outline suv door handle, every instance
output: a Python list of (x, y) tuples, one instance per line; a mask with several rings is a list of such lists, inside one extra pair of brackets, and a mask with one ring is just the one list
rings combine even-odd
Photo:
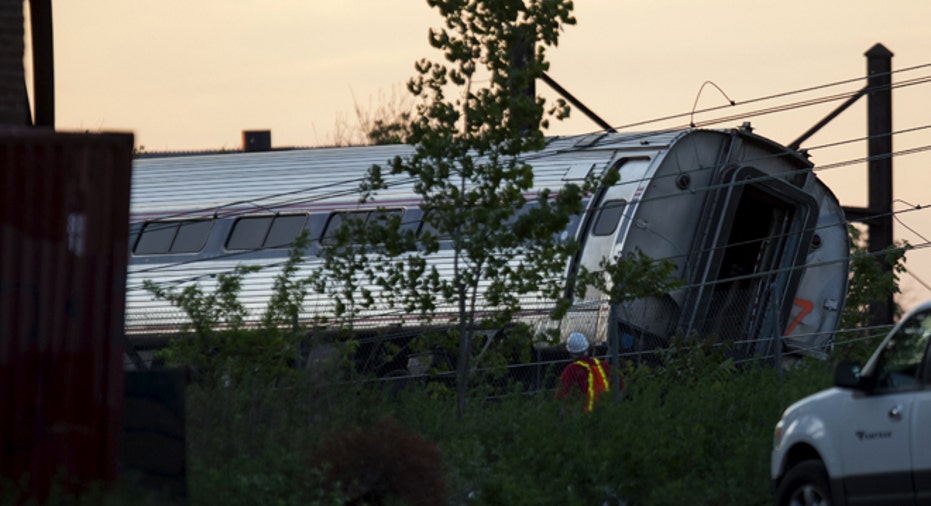
[(903, 411), (903, 407), (901, 404), (893, 407), (889, 410), (888, 415), (891, 418), (895, 420), (901, 420)]

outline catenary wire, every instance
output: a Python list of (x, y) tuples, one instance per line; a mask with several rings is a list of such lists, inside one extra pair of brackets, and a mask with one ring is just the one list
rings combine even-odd
[[(851, 164), (860, 163), (868, 159), (858, 159), (850, 161), (826, 166), (820, 166), (816, 169), (828, 169), (835, 168)], [(905, 154), (909, 154), (926, 151), (929, 147), (925, 146), (923, 147), (917, 148), (910, 150), (904, 150), (896, 153), (891, 156), (900, 156)], [(809, 150), (821, 148), (840, 144), (842, 143), (833, 143), (833, 144), (809, 148)], [(927, 240), (926, 243), (918, 246), (919, 247), (928, 247)], [(925, 238), (910, 228), (909, 229), (924, 239)], [(921, 127), (911, 130), (916, 130), (929, 127)], [(844, 143), (855, 142), (855, 139), (850, 141), (846, 141)], [(719, 121), (725, 121), (729, 120), (727, 117)], [(896, 218), (901, 224), (901, 219)], [(922, 283), (927, 287), (927, 284)]]
[[(740, 104), (754, 103), (765, 101), (801, 93), (819, 90), (864, 79), (859, 78), (844, 80), (757, 98), (744, 101)], [(657, 122), (671, 118), (688, 116), (694, 112), (700, 113), (719, 109), (726, 106), (722, 106), (678, 115), (670, 117), (654, 119), (634, 124), (619, 126), (618, 129), (622, 129)], [(754, 116), (753, 111), (740, 115), (710, 120), (700, 123), (705, 126), (735, 119), (741, 119)], [(226, 205), (232, 205), (249, 202), (258, 202), (262, 200), (290, 194), (305, 193), (310, 189), (298, 189), (292, 191), (260, 198), (249, 201), (236, 202)], [(927, 63), (889, 72), (893, 74), (911, 71), (924, 68), (931, 67), (931, 63)], [(797, 105), (777, 106), (780, 111), (810, 105), (815, 105), (803, 101)], [(839, 94), (815, 100), (826, 101), (849, 97), (850, 94)], [(623, 139), (635, 139), (637, 135), (650, 135), (655, 132), (633, 133)], [(202, 209), (201, 213), (207, 213), (218, 208), (216, 207)], [(921, 83), (928, 82), (931, 77), (917, 78)], [(687, 128), (688, 124), (680, 127), (667, 130), (677, 130)], [(905, 84), (901, 83), (891, 84), (893, 88)], [(346, 182), (337, 182), (332, 185), (342, 185)], [(360, 181), (364, 178), (349, 181)]]
[[(779, 96), (784, 96), (798, 92), (805, 91), (809, 91), (829, 86), (833, 84), (829, 84), (793, 92), (789, 92), (768, 97), (763, 97), (757, 100), (741, 102), (743, 103), (764, 100)], [(819, 166), (816, 170), (823, 170), (848, 165), (854, 163), (860, 163), (865, 159), (859, 159), (826, 166)], [(929, 148), (924, 147), (897, 153), (897, 155), (905, 154), (909, 154), (913, 152), (920, 152)], [(928, 65), (923, 65), (901, 70), (903, 71), (913, 69), (921, 68)], [(288, 194), (295, 194), (300, 192), (303, 190), (295, 190), (295, 191), (285, 193)], [(828, 145), (814, 147), (808, 149), (816, 149), (829, 146), (831, 145)], [(342, 194), (352, 194), (353, 192), (347, 190)], [(908, 131), (921, 129), (926, 127), (917, 127)], [(340, 183), (332, 183), (335, 185), (342, 184)], [(396, 184), (404, 184), (402, 181)], [(325, 198), (324, 196), (314, 198)], [(209, 208), (212, 210), (217, 208)], [(362, 178), (356, 179), (361, 180)], [(246, 202), (250, 201), (242, 201)]]
[[(869, 161), (871, 157), (865, 157), (836, 163), (825, 166), (820, 166), (818, 170), (836, 169), (845, 166)], [(169, 269), (173, 267), (203, 260), (204, 259), (195, 259), (171, 264), (162, 264), (158, 266), (147, 269), (143, 269), (137, 272), (154, 272), (158, 270)], [(931, 146), (923, 146), (923, 147), (911, 149), (893, 153), (892, 156), (899, 156), (903, 154), (911, 154), (930, 150)], [(213, 257), (205, 260), (218, 260), (227, 256), (232, 257), (241, 256), (257, 250), (249, 250), (247, 251), (239, 251)], [(725, 187), (727, 185), (713, 185), (700, 190), (703, 191), (709, 191)], [(216, 274), (206, 274), (198, 277), (211, 277)], [(643, 199), (638, 202), (649, 202), (651, 199)], [(597, 212), (597, 208), (587, 212)], [(872, 157), (874, 160), (878, 157)], [(782, 173), (781, 177), (785, 177)]]
[[(778, 93), (736, 102), (735, 106), (763, 102), (829, 88), (857, 82), (862, 82), (868, 78), (859, 76), (854, 78), (850, 78), (813, 86)], [(693, 114), (713, 112), (734, 107), (734, 105), (728, 104), (697, 110), (649, 119), (632, 123), (614, 126), (615, 130), (625, 130), (631, 128), (663, 122), (676, 119), (686, 118)], [(886, 73), (876, 73), (875, 77), (881, 77), (904, 73), (931, 67), (931, 62), (890, 71)]]

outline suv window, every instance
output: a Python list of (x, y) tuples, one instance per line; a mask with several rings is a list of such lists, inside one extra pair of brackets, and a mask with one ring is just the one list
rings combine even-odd
[(924, 358), (928, 344), (931, 339), (931, 311), (916, 314), (901, 326), (898, 330), (885, 344), (877, 358), (874, 375), (876, 379), (875, 389), (882, 391), (898, 391), (916, 388), (921, 384), (922, 379)]

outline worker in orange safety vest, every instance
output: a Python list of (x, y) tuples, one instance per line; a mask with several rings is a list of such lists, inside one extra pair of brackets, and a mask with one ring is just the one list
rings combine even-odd
[(611, 390), (609, 377), (610, 367), (602, 360), (589, 356), (590, 343), (584, 334), (573, 332), (569, 337), (566, 344), (566, 348), (574, 360), (561, 372), (558, 388), (554, 397), (559, 400), (572, 397), (579, 397), (583, 399), (585, 412), (591, 412), (597, 398), (602, 394)]

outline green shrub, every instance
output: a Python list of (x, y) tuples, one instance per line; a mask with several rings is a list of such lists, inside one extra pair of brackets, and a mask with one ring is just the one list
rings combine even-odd
[[(449, 504), (510, 504), (747, 505), (772, 503), (769, 464), (773, 427), (786, 405), (830, 384), (830, 363), (807, 359), (782, 374), (770, 366), (736, 364), (705, 345), (671, 351), (662, 367), (627, 369), (624, 395), (620, 402), (604, 398), (590, 415), (553, 399), (553, 392), (517, 393), (491, 399), (477, 393), (469, 398), (470, 410), (459, 420), (454, 394), (413, 381), (400, 390), (385, 382), (346, 382), (306, 371), (285, 386), (246, 382), (234, 388), (192, 385), (188, 394), (189, 490), (192, 504), (262, 504), (261, 497), (281, 498), (279, 503), (338, 504), (341, 489), (332, 488), (332, 476), (311, 465), (327, 441), (349, 440), (378, 432), (379, 421), (389, 418), (438, 450)], [(372, 451), (370, 457), (378, 459), (392, 453)]]

